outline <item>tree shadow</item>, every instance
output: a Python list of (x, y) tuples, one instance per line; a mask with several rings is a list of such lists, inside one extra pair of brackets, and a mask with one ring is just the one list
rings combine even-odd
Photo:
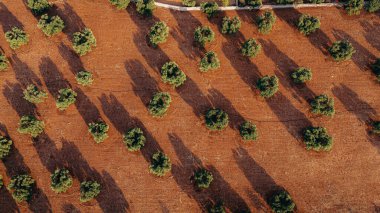
[(357, 66), (360, 70), (364, 71), (369, 69), (368, 65), (372, 62), (371, 61), (376, 59), (376, 57), (363, 46), (353, 39), (350, 35), (343, 31), (342, 30), (334, 29), (333, 32), (334, 37), (338, 40), (347, 40), (352, 44), (356, 51), (357, 52), (353, 54), (352, 59), (352, 60)]
[(280, 50), (278, 48), (272, 41), (268, 40), (259, 39), (261, 45), (262, 45), (265, 55), (273, 61), (279, 69), (278, 71), (276, 68), (275, 73), (279, 79), (281, 83), (285, 88), (289, 88), (292, 92), (292, 96), (302, 104), (302, 100), (309, 102), (316, 94), (305, 84), (299, 85), (294, 83), (290, 81), (290, 75), (292, 71), (299, 67), (295, 61), (294, 61), (284, 53)]
[(373, 21), (373, 23), (368, 22), (370, 21), (365, 20), (361, 20), (360, 23), (364, 30), (364, 36), (369, 44), (373, 47), (379, 51), (380, 51), (380, 37), (378, 36), (380, 33), (380, 22), (377, 22)]
[(84, 67), (84, 66), (78, 54), (77, 54), (69, 47), (63, 43), (61, 42), (59, 46), (58, 45), (59, 52), (63, 59), (66, 61), (70, 68), (70, 71), (75, 75), (80, 71), (85, 70)]
[(23, 88), (26, 88), (29, 84), (33, 84), (38, 86), (42, 86), (42, 84), (39, 78), (31, 69), (28, 65), (20, 60), (16, 54), (13, 54), (10, 61), (13, 69), (15, 73), (16, 80), (21, 84)]
[(216, 89), (213, 88), (208, 90), (209, 96), (209, 97), (215, 108), (220, 108), (224, 110), (228, 114), (230, 122), (229, 123), (231, 128), (238, 130), (240, 125), (245, 121), (244, 117), (236, 110), (232, 104), (221, 92)]
[(7, 81), (6, 80), (6, 84), (3, 89), (3, 94), (7, 101), (16, 112), (17, 113), (19, 117), (21, 117), (25, 115), (38, 115), (38, 113), (35, 105), (27, 101), (23, 98), (23, 90), (20, 84), (18, 83), (13, 84)]
[(95, 105), (85, 94), (80, 88), (76, 88), (75, 90), (77, 94), (77, 99), (75, 103), (75, 105), (79, 113), (85, 122), (87, 124), (88, 124), (95, 121), (102, 120), (101, 117), (100, 113), (98, 109)]
[(104, 113), (111, 122), (115, 128), (119, 131), (120, 134), (124, 134), (129, 128), (138, 127), (142, 129), (146, 138), (146, 142), (145, 146), (141, 149), (141, 153), (147, 162), (150, 162), (153, 154), (158, 151), (163, 151), (159, 144), (154, 137), (148, 130), (142, 122), (136, 117), (131, 116), (129, 112), (125, 108), (121, 102), (112, 94), (108, 95), (103, 94), (99, 99), (101, 103), (102, 107)]
[(81, 213), (79, 209), (77, 208), (72, 204), (67, 203), (63, 205), (62, 208), (62, 212), (67, 213)]
[[(207, 207), (208, 207), (210, 203), (216, 203), (223, 201), (225, 207), (232, 212), (240, 212), (249, 210), (248, 206), (244, 200), (223, 178), (214, 166), (210, 165), (204, 166), (202, 165), (202, 161), (193, 153), (188, 149), (178, 135), (174, 133), (169, 133), (168, 136), (171, 143), (179, 159), (179, 165), (173, 164), (172, 167), (172, 173), (174, 178), (177, 183), (186, 194), (197, 202), (199, 206), (203, 211), (207, 211)], [(196, 169), (202, 167), (204, 167), (212, 172), (214, 179), (209, 188), (202, 191), (195, 190), (194, 186), (191, 182), (191, 177)]]
[(73, 7), (65, 1), (63, 3), (62, 1), (63, 7), (58, 8), (56, 9), (56, 13), (60, 16), (65, 23), (65, 27), (63, 31), (67, 36), (71, 40), (72, 35), (76, 32), (83, 30), (86, 27), (80, 16), (76, 13)]
[(22, 29), (23, 29), (24, 26), (23, 25), (8, 9), (4, 3), (0, 2), (0, 21), (4, 33), (8, 31), (13, 27), (18, 27)]
[(55, 98), (57, 98), (59, 90), (65, 88), (71, 88), (71, 86), (69, 82), (65, 79), (63, 75), (59, 70), (57, 66), (54, 63), (49, 57), (43, 57), (39, 66), (40, 72), (43, 78), (47, 88), (50, 94)]

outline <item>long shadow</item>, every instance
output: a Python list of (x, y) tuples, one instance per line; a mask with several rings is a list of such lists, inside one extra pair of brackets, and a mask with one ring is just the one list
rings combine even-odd
[(65, 79), (63, 75), (59, 70), (57, 66), (54, 63), (49, 57), (43, 57), (39, 66), (40, 72), (43, 78), (47, 88), (50, 94), (55, 98), (57, 98), (59, 90), (65, 88), (71, 88), (71, 86), (69, 82)]
[(148, 130), (142, 122), (136, 117), (131, 116), (129, 112), (125, 108), (121, 102), (112, 94), (108, 96), (104, 94), (99, 98), (101, 103), (104, 114), (106, 115), (116, 129), (123, 135), (129, 128), (138, 127), (142, 129), (147, 140), (146, 144), (141, 150), (141, 152), (147, 162), (150, 162), (153, 154), (158, 151), (163, 151), (159, 144), (154, 137)]
[(377, 22), (373, 21), (373, 23), (370, 23), (370, 22), (366, 20), (361, 20), (360, 23), (364, 30), (364, 36), (369, 44), (379, 51), (380, 51), (380, 37), (378, 36), (380, 33), (380, 22)]
[(82, 30), (86, 27), (84, 23), (80, 17), (75, 11), (73, 7), (68, 3), (65, 0), (63, 3), (63, 7), (58, 8), (56, 9), (56, 13), (62, 18), (65, 23), (65, 27), (63, 31), (63, 33), (65, 33), (69, 39), (70, 41), (73, 34), (74, 33)]
[(75, 90), (77, 94), (77, 100), (75, 103), (75, 105), (78, 111), (85, 122), (87, 124), (98, 120), (102, 120), (101, 117), (100, 113), (98, 109), (95, 105), (85, 94), (80, 88), (76, 88)]
[(38, 115), (37, 109), (36, 109), (35, 105), (27, 101), (23, 98), (23, 90), (20, 84), (18, 83), (13, 84), (7, 81), (6, 80), (6, 84), (3, 89), (3, 94), (7, 101), (16, 112), (17, 113), (19, 117), (21, 117), (25, 115)]
[(58, 45), (59, 52), (63, 59), (66, 61), (70, 68), (70, 70), (75, 76), (79, 71), (84, 70), (84, 66), (78, 54), (77, 54), (69, 47), (63, 43), (60, 43), (59, 47)]
[(244, 174), (246, 178), (250, 181), (252, 188), (266, 201), (272, 193), (278, 190), (283, 189), (283, 187), (279, 186), (271, 176), (267, 174), (264, 168), (259, 165), (249, 154), (247, 150), (241, 147), (240, 147), (233, 151), (234, 157), (240, 169)]
[[(338, 85), (340, 86), (335, 86), (332, 90), (333, 94), (341, 101), (347, 111), (354, 114), (360, 122), (365, 124), (368, 126), (367, 127), (371, 125), (372, 119), (376, 117), (377, 115), (377, 111), (366, 102), (359, 97), (357, 93), (345, 85), (343, 84)], [(374, 135), (372, 135), (368, 132), (367, 138), (371, 141), (372, 145), (376, 147), (380, 153), (380, 141), (378, 136)]]
[(212, 103), (215, 108), (220, 108), (226, 111), (229, 116), (230, 123), (231, 128), (235, 129), (239, 129), (239, 127), (245, 120), (243, 116), (236, 110), (232, 104), (221, 92), (216, 89), (213, 88), (208, 90), (209, 96)]
[(4, 3), (0, 2), (0, 23), (4, 32), (4, 33), (11, 29), (12, 27), (16, 27), (23, 28), (23, 24), (10, 12)]
[[(188, 194), (188, 196), (195, 200), (203, 211), (207, 211), (207, 208), (210, 203), (216, 203), (223, 201), (225, 207), (232, 212), (240, 212), (249, 210), (248, 206), (244, 200), (223, 178), (216, 168), (211, 165), (206, 166), (202, 166), (202, 161), (184, 145), (183, 141), (179, 137), (178, 135), (169, 133), (168, 136), (171, 143), (179, 159), (180, 163), (179, 165), (173, 164), (172, 169), (172, 173), (175, 180), (182, 190)], [(214, 179), (209, 188), (205, 190), (197, 192), (194, 187), (192, 183), (190, 178), (195, 170), (200, 167), (204, 167), (211, 171), (213, 175)]]
[(308, 102), (316, 95), (306, 84), (300, 85), (295, 84), (290, 81), (290, 73), (294, 70), (299, 67), (295, 61), (294, 61), (284, 53), (280, 50), (278, 48), (272, 41), (268, 40), (259, 39), (261, 45), (262, 45), (264, 53), (275, 63), (279, 70), (275, 70), (275, 73), (279, 79), (281, 83), (285, 88), (289, 88), (292, 92), (292, 96), (300, 102), (304, 101)]
[(369, 69), (368, 65), (374, 60), (376, 59), (376, 56), (369, 52), (365, 47), (360, 44), (353, 38), (348, 34), (345, 32), (341, 30), (334, 29), (333, 32), (334, 37), (338, 40), (348, 40), (354, 47), (356, 51), (357, 52), (353, 54), (352, 58), (353, 62), (357, 65), (360, 70), (364, 71)]
[(73, 204), (67, 204), (69, 203), (65, 204), (62, 206), (62, 212), (67, 213), (81, 213), (79, 209), (74, 206)]
[(30, 84), (34, 84), (38, 86), (41, 86), (42, 84), (39, 78), (31, 69), (26, 63), (21, 61), (16, 54), (13, 54), (11, 57), (11, 64), (15, 73), (16, 80), (21, 84), (23, 88), (24, 88)]

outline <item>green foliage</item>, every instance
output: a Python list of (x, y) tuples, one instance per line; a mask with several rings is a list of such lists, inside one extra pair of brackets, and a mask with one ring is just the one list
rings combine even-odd
[(96, 39), (93, 33), (90, 28), (85, 28), (85, 29), (79, 32), (75, 32), (73, 35), (73, 41), (72, 39), (73, 47), (74, 51), (81, 56), (85, 55), (86, 54), (92, 50), (92, 47), (96, 47)]
[(208, 213), (225, 213), (226, 211), (222, 202), (218, 203), (214, 205), (208, 209)]
[(261, 50), (261, 46), (255, 39), (251, 38), (252, 39), (249, 39), (243, 43), (241, 50), (243, 56), (252, 57), (252, 58), (257, 56)]
[(85, 181), (80, 183), (80, 202), (86, 202), (91, 200), (96, 197), (100, 193), (101, 189), (101, 187), (99, 183), (95, 181)]
[(31, 176), (26, 174), (21, 174), (23, 175), (16, 175), (11, 178), (10, 183), (7, 188), (12, 191), (12, 196), (16, 201), (17, 202), (28, 201), (32, 198), (33, 192), (34, 194), (35, 181)]
[(56, 106), (60, 111), (67, 109), (70, 105), (75, 103), (76, 101), (77, 93), (73, 90), (70, 88), (63, 88), (65, 89), (60, 89), (58, 92), (58, 96), (56, 102)]
[(204, 2), (200, 4), (200, 8), (202, 12), (206, 14), (208, 18), (210, 18), (214, 16), (215, 16), (218, 11), (219, 6), (218, 5), (216, 2)]
[(271, 97), (278, 91), (279, 87), (279, 80), (276, 75), (272, 76), (270, 76), (266, 75), (258, 80), (257, 85), (257, 87), (260, 91), (260, 95), (265, 98), (267, 98)]
[(322, 127), (309, 127), (304, 130), (304, 141), (307, 150), (322, 151), (327, 151), (331, 150), (333, 144), (333, 140), (331, 136), (328, 135), (326, 128)]
[(42, 15), (37, 25), (37, 27), (43, 31), (47, 36), (52, 36), (59, 33), (64, 29), (65, 25), (64, 21), (58, 16), (48, 16), (47, 14), (43, 14), (45, 15)]
[(337, 61), (342, 61), (351, 59), (352, 56), (356, 51), (350, 42), (349, 42), (345, 40), (341, 40), (333, 43), (333, 44), (328, 50), (330, 54), (336, 62)]
[(150, 101), (148, 106), (148, 110), (150, 114), (154, 117), (163, 117), (166, 113), (169, 107), (172, 100), (170, 94), (165, 92), (159, 92), (155, 94), (154, 95)]
[(107, 133), (109, 129), (109, 127), (106, 123), (102, 121), (97, 121), (99, 122), (95, 122), (89, 123), (89, 127), (88, 131), (90, 132), (94, 139), (97, 144), (98, 142), (98, 144), (102, 142), (109, 137)]
[(0, 135), (0, 159), (3, 159), (8, 156), (11, 150), (12, 144), (13, 144), (12, 140), (7, 137), (3, 136)]
[(285, 190), (281, 190), (276, 192), (268, 199), (268, 203), (272, 210), (276, 213), (289, 213), (293, 212), (295, 208), (295, 204), (292, 199), (288, 192), (285, 191)]
[(222, 4), (222, 6), (225, 6), (223, 7), (229, 6), (230, 2), (229, 0), (221, 0)]
[(362, 8), (363, 8), (364, 4), (364, 0), (346, 0), (344, 3), (344, 7), (348, 14), (349, 15), (359, 15)]
[(325, 93), (314, 98), (314, 100), (312, 100), (310, 104), (312, 108), (311, 112), (315, 114), (319, 114), (329, 116), (331, 116), (335, 114), (334, 105), (334, 100), (333, 98), (329, 98)]
[(298, 29), (302, 34), (307, 35), (308, 35), (314, 32), (318, 29), (320, 28), (320, 20), (317, 18), (307, 14), (302, 14), (299, 19), (297, 25)]
[(194, 32), (194, 41), (198, 43), (203, 47), (205, 46), (206, 42), (211, 42), (214, 40), (215, 36), (215, 35), (211, 28), (207, 26), (202, 27), (200, 26), (196, 28)]
[(152, 159), (151, 164), (149, 167), (150, 173), (160, 177), (164, 176), (165, 174), (171, 170), (171, 162), (168, 156), (166, 155), (162, 152), (159, 151), (152, 155)]
[(187, 7), (195, 7), (196, 3), (196, 1), (194, 0), (182, 0), (182, 5), (186, 6)]
[(276, 16), (274, 15), (273, 11), (265, 11), (263, 14), (258, 17), (257, 22), (259, 32), (263, 34), (268, 34), (272, 29), (273, 25), (274, 25), (276, 20)]
[(210, 185), (213, 180), (213, 176), (211, 172), (203, 168), (200, 168), (194, 172), (194, 179), (195, 185), (199, 188), (204, 189), (209, 188)]
[(0, 175), (0, 190), (2, 188), (4, 184), (2, 175)]
[(201, 60), (199, 66), (199, 68), (201, 72), (207, 72), (210, 70), (214, 70), (219, 68), (220, 66), (220, 61), (218, 58), (216, 53), (211, 51), (209, 52), (207, 52), (203, 58)]
[(241, 6), (247, 6), (256, 7), (260, 7), (262, 4), (262, 0), (239, 0), (238, 5)]
[(51, 173), (51, 189), (56, 193), (60, 193), (65, 192), (72, 186), (73, 182), (73, 180), (71, 176), (69, 171), (66, 169), (56, 169), (52, 175)]
[(371, 69), (375, 75), (376, 75), (379, 82), (380, 82), (380, 58), (379, 58), (372, 64), (370, 65)]
[(208, 110), (205, 115), (205, 123), (207, 128), (214, 131), (214, 130), (218, 130), (218, 131), (222, 130), (228, 126), (229, 121), (229, 117), (227, 113), (222, 110), (217, 108), (213, 108)]
[(175, 87), (178, 87), (182, 85), (186, 80), (186, 76), (185, 74), (174, 61), (171, 61), (164, 64), (161, 69), (161, 77), (164, 83), (167, 83)]
[(276, 3), (279, 4), (284, 4), (282, 5), (289, 4), (293, 4), (294, 2), (294, 0), (276, 0)]
[(8, 67), (9, 61), (5, 55), (1, 53), (0, 54), (0, 71), (5, 71)]
[(20, 120), (19, 125), (18, 132), (24, 134), (29, 134), (34, 138), (36, 137), (44, 131), (45, 124), (44, 123), (44, 122), (39, 120), (35, 117), (31, 115), (26, 115), (28, 116), (22, 116)]
[(166, 24), (165, 22), (159, 21), (160, 22), (156, 22), (151, 28), (149, 34), (149, 39), (150, 43), (154, 46), (157, 46), (158, 44), (166, 42), (167, 38), (169, 34), (169, 28)]
[(119, 10), (123, 10), (127, 8), (130, 2), (130, 0), (109, 0), (109, 1), (112, 5), (117, 6), (115, 7)]
[(150, 16), (153, 14), (153, 10), (156, 8), (154, 0), (137, 0), (136, 4), (136, 8), (137, 12), (141, 14), (141, 15)]
[(372, 132), (376, 134), (379, 134), (380, 136), (380, 121), (373, 121), (371, 127), (372, 125)]
[(129, 129), (123, 136), (123, 141), (129, 151), (137, 151), (144, 147), (146, 141), (146, 137), (144, 135), (143, 131), (139, 128), (131, 128), (133, 129)]
[(27, 3), (27, 5), (35, 15), (40, 15), (48, 10), (51, 6), (51, 4), (47, 1), (49, 0), (28, 0)]
[(13, 27), (12, 29), (6, 32), (5, 31), (5, 35), (6, 41), (11, 45), (9, 46), (13, 49), (17, 49), (24, 45), (28, 44), (29, 40), (29, 35), (23, 30), (17, 27)]
[(290, 75), (294, 83), (301, 84), (311, 80), (312, 78), (312, 73), (311, 69), (303, 67), (299, 67), (290, 74), (292, 75)]
[(258, 133), (256, 125), (249, 121), (245, 121), (240, 127), (239, 131), (240, 133), (240, 135), (244, 141), (253, 141), (257, 140), (258, 136)]
[(31, 103), (36, 104), (44, 102), (44, 98), (45, 100), (48, 96), (48, 94), (44, 91), (39, 89), (36, 85), (32, 84), (31, 84), (27, 86), (27, 87), (23, 92), (23, 98)]
[(84, 70), (85, 71), (81, 71), (77, 73), (75, 77), (78, 84), (82, 85), (83, 86), (88, 86), (92, 84), (94, 79), (93, 80), (93, 76), (92, 73)]
[(380, 8), (380, 0), (369, 0), (366, 6), (367, 11), (371, 13), (373, 13), (379, 10)]
[(307, 3), (316, 4), (320, 4), (325, 2), (325, 0), (307, 0)]
[(224, 17), (222, 21), (221, 33), (222, 32), (224, 34), (233, 34), (239, 31), (240, 27), (241, 27), (241, 23), (240, 19), (236, 16), (232, 17), (234, 18), (228, 17)]

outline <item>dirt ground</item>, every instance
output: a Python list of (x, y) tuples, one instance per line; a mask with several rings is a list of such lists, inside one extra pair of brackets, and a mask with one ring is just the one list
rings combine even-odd
[[(380, 207), (380, 139), (368, 133), (369, 119), (379, 119), (380, 102), (379, 85), (367, 67), (368, 63), (380, 55), (380, 14), (366, 14), (349, 18), (341, 9), (331, 8), (274, 11), (278, 17), (273, 31), (268, 35), (259, 35), (253, 20), (258, 11), (226, 12), (230, 16), (238, 15), (243, 20), (241, 31), (233, 36), (222, 36), (218, 29), (223, 14), (209, 21), (201, 12), (191, 13), (157, 9), (152, 18), (141, 18), (131, 6), (127, 11), (117, 11), (105, 0), (57, 1), (51, 13), (61, 15), (67, 27), (62, 34), (49, 39), (36, 27), (37, 21), (21, 1), (5, 0), (0, 3), (1, 34), (12, 26), (23, 27), (30, 35), (30, 44), (13, 52), (2, 35), (0, 45), (11, 61), (11, 68), (0, 74), (1, 87), (0, 110), (1, 131), (12, 138), (15, 145), (11, 155), (0, 164), (0, 173), (7, 185), (12, 175), (28, 172), (36, 179), (38, 191), (30, 203), (16, 204), (4, 186), (0, 191), (0, 212), (49, 212), (199, 212), (210, 202), (223, 200), (228, 212), (249, 209), (253, 212), (267, 212), (268, 208), (264, 200), (273, 189), (284, 188), (292, 195), (299, 212), (377, 212)], [(205, 48), (215, 51), (221, 60), (221, 68), (215, 72), (203, 74), (198, 71), (198, 63), (204, 51), (192, 46), (193, 29), (200, 25), (210, 25), (216, 34), (216, 40)], [(305, 151), (300, 136), (300, 130), (310, 125), (325, 126), (334, 139), (332, 152), (320, 153)], [(72, 52), (70, 40), (73, 33), (85, 27), (91, 28), (97, 39), (97, 47), (89, 54), (80, 58)], [(46, 124), (45, 134), (34, 141), (16, 131), (20, 115), (37, 114)], [(184, 85), (176, 89), (162, 83), (158, 70), (168, 60), (176, 61), (189, 78)], [(230, 113), (231, 126), (220, 132), (207, 131), (201, 115), (210, 107), (219, 107)], [(335, 98), (336, 114), (332, 119), (311, 115), (308, 101), (313, 95), (325, 93)], [(165, 118), (155, 119), (149, 115), (146, 106), (152, 94), (159, 90), (170, 92), (173, 101)], [(341, 38), (350, 40), (357, 51), (351, 61), (336, 63), (326, 54), (326, 46)], [(50, 174), (55, 168), (66, 166), (75, 178), (73, 187), (66, 193), (57, 195), (50, 188)], [(151, 153), (162, 149), (173, 161), (172, 171), (162, 179), (149, 174), (148, 167)], [(134, 126), (144, 128), (148, 142), (141, 152), (129, 153), (121, 141), (123, 132)], [(280, 91), (268, 101), (260, 98), (254, 85), (259, 76), (276, 74), (280, 79)], [(166, 43), (154, 49), (147, 45), (145, 35), (156, 20), (166, 21), (170, 28), (170, 35)], [(308, 13), (320, 18), (322, 25), (319, 31), (308, 37), (302, 36), (294, 27), (294, 22), (301, 13)], [(215, 179), (209, 190), (195, 191), (190, 179), (194, 169), (202, 165), (213, 172)], [(36, 83), (49, 92), (49, 99), (35, 107), (22, 99), (22, 90), (30, 83)], [(59, 89), (68, 86), (74, 88), (78, 95), (77, 103), (62, 113), (56, 109), (54, 99)], [(102, 184), (102, 191), (96, 200), (81, 204), (79, 200), (79, 181), (96, 180)], [(96, 144), (87, 132), (87, 123), (103, 118), (110, 126), (109, 137), (103, 144)], [(239, 54), (239, 45), (247, 38), (257, 38), (264, 48), (257, 58), (248, 61)], [(244, 119), (253, 121), (259, 129), (259, 141), (252, 143), (242, 143), (237, 129)], [(305, 86), (295, 86), (289, 80), (289, 72), (299, 66), (310, 67), (313, 71), (313, 80)], [(74, 75), (83, 68), (95, 74), (94, 84), (87, 88), (77, 85)]]

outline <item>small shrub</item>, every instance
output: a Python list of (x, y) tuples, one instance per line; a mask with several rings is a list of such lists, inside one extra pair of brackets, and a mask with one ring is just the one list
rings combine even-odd
[(332, 137), (328, 135), (328, 134), (326, 129), (322, 127), (309, 127), (304, 130), (304, 141), (307, 150), (322, 151), (327, 151), (331, 150), (333, 143)]
[(230, 2), (229, 0), (221, 0), (222, 4), (222, 6), (226, 7), (229, 6)]
[(208, 18), (210, 18), (214, 16), (215, 16), (218, 11), (219, 7), (217, 3), (215, 2), (204, 2), (200, 4), (200, 8), (202, 12), (206, 14)]
[(129, 129), (123, 136), (123, 141), (129, 151), (138, 151), (143, 147), (144, 147), (146, 141), (146, 137), (144, 135), (143, 131), (139, 128), (131, 128), (133, 129)]
[(153, 10), (156, 8), (154, 0), (137, 0), (136, 4), (136, 8), (137, 12), (141, 14), (141, 15), (150, 16), (153, 14)]
[(272, 210), (276, 213), (289, 213), (294, 211), (295, 205), (295, 204), (292, 199), (288, 192), (284, 191), (286, 190), (276, 191), (268, 200), (268, 203)]
[(169, 34), (169, 28), (166, 24), (165, 22), (159, 21), (160, 22), (156, 22), (151, 28), (149, 34), (149, 38), (150, 42), (154, 47), (161, 43), (167, 42), (166, 41)]
[(240, 130), (240, 135), (244, 141), (253, 141), (257, 140), (258, 136), (258, 133), (256, 125), (249, 121), (245, 121), (240, 127), (239, 132)]
[(363, 8), (364, 4), (364, 0), (346, 0), (344, 3), (344, 7), (348, 14), (349, 15), (359, 15), (362, 8)]
[(221, 32), (224, 34), (233, 34), (239, 31), (240, 27), (241, 27), (241, 23), (240, 19), (236, 16), (232, 17), (234, 18), (228, 17), (224, 17), (222, 21), (222, 28)]
[(178, 87), (182, 85), (186, 80), (186, 76), (185, 74), (179, 67), (175, 62), (171, 61), (164, 64), (161, 69), (161, 77), (164, 83), (167, 83), (175, 87)]
[(211, 51), (209, 53), (208, 51), (202, 59), (201, 59), (200, 63), (199, 68), (201, 72), (207, 72), (210, 70), (214, 70), (219, 68), (220, 66), (220, 61), (218, 58), (216, 53)]
[(213, 176), (211, 172), (203, 168), (201, 168), (194, 172), (194, 179), (195, 185), (199, 188), (204, 189), (209, 188), (210, 185), (213, 180)]
[(29, 35), (23, 30), (17, 27), (13, 27), (13, 28), (5, 33), (5, 37), (7, 42), (9, 43), (11, 48), (13, 49), (17, 49), (24, 45), (28, 44), (29, 40)]
[(239, 3), (238, 1), (239, 6), (247, 6), (256, 7), (260, 7), (262, 4), (262, 0), (239, 0)]
[(318, 96), (313, 100), (312, 100), (310, 104), (312, 108), (311, 112), (315, 114), (319, 114), (329, 116), (331, 116), (335, 114), (334, 105), (334, 100), (333, 98), (329, 98), (327, 95), (323, 94)]
[(194, 40), (195, 42), (200, 44), (203, 48), (205, 46), (206, 42), (211, 42), (214, 40), (215, 36), (215, 35), (211, 28), (207, 26), (201, 27), (199, 25), (194, 32)]
[(81, 71), (77, 73), (75, 78), (76, 78), (77, 83), (83, 86), (88, 86), (92, 84), (94, 79), (93, 80), (93, 76), (92, 73), (84, 70), (85, 71)]
[(89, 28), (85, 28), (85, 29), (79, 32), (75, 32), (73, 35), (73, 41), (72, 39), (73, 47), (74, 51), (81, 56), (85, 55), (86, 54), (92, 50), (92, 47), (96, 47), (96, 39), (93, 33)]
[(5, 55), (1, 53), (0, 54), (0, 71), (5, 71), (8, 67), (9, 61)]
[(219, 202), (208, 209), (208, 213), (225, 213), (226, 211), (224, 207), (223, 202)]
[(43, 31), (45, 35), (50, 36), (52, 36), (59, 33), (64, 29), (65, 25), (64, 21), (58, 16), (48, 16), (47, 14), (43, 14), (45, 15), (42, 15), (37, 25), (37, 27)]
[(291, 73), (291, 77), (294, 83), (301, 84), (311, 80), (312, 78), (312, 73), (311, 69), (303, 67), (299, 67)]
[(12, 140), (7, 137), (3, 136), (0, 135), (0, 159), (3, 159), (9, 155), (12, 147), (13, 142), (12, 141)]
[(196, 3), (196, 1), (194, 0), (182, 0), (182, 5), (186, 6), (187, 7), (195, 7)]
[(371, 69), (375, 75), (376, 75), (379, 82), (380, 82), (380, 58), (378, 58), (371, 66), (370, 65)]
[(243, 43), (241, 50), (243, 56), (252, 57), (252, 58), (257, 56), (261, 50), (261, 45), (254, 39), (249, 39)]
[(56, 169), (52, 175), (51, 173), (51, 189), (56, 193), (60, 193), (65, 192), (72, 186), (73, 182), (72, 178), (69, 171), (66, 169)]
[(151, 164), (149, 167), (150, 173), (160, 177), (164, 176), (165, 174), (171, 170), (171, 162), (168, 156), (163, 153), (159, 151), (154, 154), (153, 153)]
[(342, 41), (337, 41), (333, 43), (333, 44), (328, 50), (330, 54), (336, 62), (337, 61), (342, 61), (351, 59), (352, 56), (356, 51), (350, 42), (349, 42), (345, 40), (340, 40)]
[(39, 90), (39, 88), (33, 84), (31, 84), (27, 86), (27, 87), (23, 92), (23, 98), (31, 103), (36, 104), (44, 102), (44, 98), (45, 100), (48, 96), (46, 92), (42, 90)]
[(51, 6), (51, 4), (47, 1), (49, 0), (28, 0), (27, 2), (27, 6), (31, 9), (32, 13), (36, 15), (40, 15), (48, 10)]
[(73, 90), (70, 88), (63, 88), (65, 89), (60, 89), (58, 92), (58, 96), (56, 102), (56, 107), (60, 110), (66, 110), (70, 105), (75, 103), (76, 101), (77, 93)]
[(149, 113), (154, 117), (161, 117), (165, 115), (169, 107), (172, 100), (170, 94), (165, 92), (159, 92), (155, 94), (154, 95), (150, 101), (149, 105), (148, 106)]
[(308, 35), (314, 32), (318, 29), (320, 28), (320, 20), (317, 18), (307, 14), (302, 14), (299, 19), (297, 25), (298, 29), (302, 34), (307, 35)]
[(10, 183), (7, 188), (12, 191), (12, 196), (16, 201), (17, 202), (28, 201), (32, 198), (33, 192), (34, 194), (35, 181), (31, 176), (26, 174), (21, 174), (23, 175), (16, 175), (11, 178)]
[(222, 130), (228, 126), (229, 121), (229, 117), (227, 113), (220, 109), (216, 108), (212, 109), (210, 109), (206, 112), (205, 117), (205, 119), (206, 127), (211, 130), (218, 130), (218, 131)]
[(18, 132), (24, 134), (30, 134), (33, 138), (36, 137), (44, 131), (45, 124), (44, 123), (44, 122), (39, 120), (35, 117), (31, 115), (27, 115), (29, 116), (22, 116), (20, 120), (19, 125)]
[(272, 11), (265, 11), (263, 14), (258, 17), (257, 22), (259, 32), (263, 34), (267, 34), (271, 31), (274, 24), (275, 24), (276, 18), (276, 17)]
[(107, 133), (109, 129), (109, 127), (106, 123), (102, 121), (97, 121), (99, 122), (95, 122), (89, 123), (89, 127), (88, 131), (90, 132), (94, 139), (96, 143), (100, 143), (104, 141), (104, 140), (108, 138), (108, 134)]
[(268, 75), (259, 79), (257, 83), (257, 87), (260, 91), (260, 95), (265, 98), (267, 98), (271, 97), (278, 91), (279, 87), (278, 79), (276, 75), (272, 76), (268, 76)]
[(373, 121), (372, 124), (372, 132), (376, 134), (380, 134), (380, 121)]
[(294, 2), (294, 0), (276, 0), (276, 4), (280, 4), (284, 5), (289, 4), (293, 4)]
[(379, 10), (380, 8), (380, 0), (369, 0), (366, 6), (367, 11), (371, 13), (373, 13)]
[(99, 183), (95, 181), (85, 181), (80, 183), (80, 202), (86, 202), (91, 200), (96, 197), (100, 193), (101, 189), (101, 187)]
[(115, 7), (119, 10), (123, 10), (127, 8), (130, 2), (130, 0), (109, 0), (109, 1), (112, 5), (117, 6)]

